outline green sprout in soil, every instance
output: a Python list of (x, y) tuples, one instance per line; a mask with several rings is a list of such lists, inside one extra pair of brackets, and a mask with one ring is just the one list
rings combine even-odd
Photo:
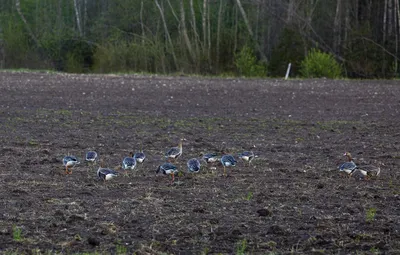
[(380, 250), (378, 248), (374, 247), (373, 246), (370, 250), (371, 253), (374, 254), (381, 254)]
[(376, 215), (376, 208), (369, 208), (366, 213), (366, 221), (369, 222), (373, 221), (375, 219)]
[(250, 190), (245, 198), (248, 202), (249, 201), (253, 198), (253, 194)]
[(247, 240), (245, 239), (241, 241), (239, 241), (236, 245), (236, 250), (235, 254), (238, 255), (243, 255), (247, 254), (245, 252), (247, 248)]
[(21, 228), (18, 227), (14, 225), (12, 229), (13, 233), (13, 240), (18, 241), (22, 241), (22, 232)]
[(118, 244), (116, 246), (116, 254), (119, 255), (123, 255), (127, 254), (127, 249), (124, 245)]
[(275, 241), (268, 241), (267, 244), (268, 248), (274, 251), (276, 250), (277, 244)]
[(37, 141), (33, 139), (32, 138), (29, 142), (28, 140), (28, 145), (31, 146), (35, 146), (39, 145), (38, 141)]
[(201, 255), (205, 255), (209, 254), (209, 249), (207, 246), (206, 249), (205, 247), (201, 253)]

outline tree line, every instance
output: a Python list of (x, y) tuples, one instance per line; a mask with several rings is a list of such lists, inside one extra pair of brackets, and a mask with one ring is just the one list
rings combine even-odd
[(51, 69), (69, 72), (132, 72), (206, 74), (215, 75), (231, 75), (284, 76), (288, 63), (292, 63), (292, 75), (299, 76), (301, 63), (312, 49), (318, 49), (333, 56), (342, 67), (343, 76), (362, 78), (388, 78), (399, 77), (399, 65), (400, 15), (399, 0), (187, 0), (1, 0), (0, 5), (0, 68), (32, 68)]

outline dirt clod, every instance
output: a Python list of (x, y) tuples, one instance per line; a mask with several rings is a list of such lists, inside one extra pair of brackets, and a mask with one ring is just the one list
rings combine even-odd
[(272, 212), (268, 209), (263, 208), (258, 210), (257, 211), (258, 215), (261, 217), (272, 216)]

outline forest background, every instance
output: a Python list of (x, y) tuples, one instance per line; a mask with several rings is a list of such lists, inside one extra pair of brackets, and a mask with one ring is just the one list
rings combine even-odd
[(280, 77), (285, 75), (288, 64), (292, 64), (291, 77), (303, 77), (396, 78), (400, 76), (399, 65), (400, 15), (399, 0), (112, 0), (0, 0), (0, 69), (26, 68), (31, 69), (44, 69), (78, 73), (142, 72), (147, 73), (215, 75), (219, 76)]

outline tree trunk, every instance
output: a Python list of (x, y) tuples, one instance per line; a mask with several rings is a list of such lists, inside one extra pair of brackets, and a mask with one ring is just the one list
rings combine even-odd
[(86, 28), (88, 20), (87, 4), (87, 0), (84, 0), (84, 12), (83, 17), (84, 17), (83, 19), (84, 23), (83, 21), (83, 26), (82, 31), (83, 29), (83, 36), (85, 36), (86, 32)]
[(383, 24), (382, 22), (383, 26), (382, 29), (383, 33), (382, 38), (383, 36), (383, 41), (382, 45), (384, 46), (386, 44), (387, 28), (387, 14), (388, 0), (384, 0), (384, 7), (383, 20)]
[(395, 32), (395, 53), (396, 57), (394, 60), (394, 74), (397, 78), (399, 75), (398, 63), (399, 53), (399, 45), (400, 27), (400, 10), (399, 1), (395, 0), (395, 9), (394, 14), (396, 18), (395, 19), (395, 23), (398, 25), (394, 27), (396, 28)]
[(385, 0), (385, 5), (387, 5), (387, 12), (388, 16), (387, 23), (387, 33), (388, 39), (392, 38), (393, 32), (394, 31), (393, 26), (394, 15), (393, 14), (393, 7), (392, 0)]
[(21, 10), (20, 4), (20, 0), (16, 0), (16, 8), (19, 15), (24, 24), (27, 31), (32, 40), (33, 40), (38, 48), (41, 48), (41, 45), (39, 41), (36, 37), (32, 31), (30, 27)]
[[(142, 50), (145, 50), (145, 35), (146, 37), (144, 25), (143, 14), (144, 7), (143, 0), (141, 0), (140, 15), (139, 13), (140, 18), (141, 30), (141, 40)], [(145, 66), (144, 68), (145, 70), (149, 70), (148, 65), (148, 59), (147, 57), (143, 57), (144, 65)], [(146, 55), (147, 55), (147, 53), (143, 53)]]
[(177, 14), (176, 13), (172, 5), (171, 4), (170, 0), (167, 0), (167, 2), (170, 8), (173, 15), (178, 23), (179, 25), (180, 21)]
[(195, 54), (194, 54), (192, 49), (192, 45), (189, 38), (186, 26), (185, 14), (184, 1), (185, 0), (181, 0), (180, 3), (181, 21), (181, 27), (183, 36), (192, 62), (195, 62)]
[(219, 72), (219, 68), (220, 54), (220, 44), (221, 32), (221, 28), (223, 9), (224, 4), (225, 6), (225, 2), (224, 0), (220, 0), (220, 3), (218, 13), (217, 29), (216, 48), (216, 59), (215, 63), (216, 67), (216, 71)]
[(207, 46), (206, 48), (207, 42), (207, 25), (206, 21), (207, 13), (207, 4), (208, 0), (203, 0), (203, 7), (202, 20), (203, 38), (203, 52), (205, 53)]
[(63, 24), (62, 15), (62, 0), (60, 0), (58, 1), (57, 12), (57, 34), (59, 35), (62, 29), (62, 22)]
[[(190, 0), (190, 10), (192, 18), (191, 21), (191, 25), (193, 32), (193, 40), (195, 48), (195, 59), (199, 59), (200, 51), (200, 47), (199, 45), (201, 44), (199, 35), (197, 31), (196, 16), (194, 8), (193, 0)], [(200, 64), (198, 60), (197, 60), (195, 64), (196, 66), (196, 72), (199, 72), (200, 66)]]
[(294, 1), (296, 0), (289, 0), (287, 11), (287, 12), (286, 24), (291, 24), (292, 22), (293, 17), (295, 12), (294, 9), (294, 4), (295, 6)]
[(179, 69), (176, 56), (175, 54), (174, 47), (172, 40), (169, 33), (166, 21), (164, 15), (164, 13), (158, 1), (159, 0), (154, 0), (157, 7), (160, 13), (161, 21), (162, 19), (165, 35), (167, 38), (167, 40), (170, 45), (171, 54), (173, 58), (174, 64), (176, 69)]
[(208, 47), (207, 51), (208, 55), (209, 68), (212, 70), (211, 51), (211, 30), (210, 13), (210, 5), (208, 5), (207, 16), (207, 39), (208, 37), (207, 43)]
[[(385, 47), (387, 38), (387, 22), (388, 4), (388, 0), (384, 0), (384, 9), (383, 22), (383, 26), (382, 30), (383, 30), (382, 40), (382, 44), (383, 48)], [(386, 64), (385, 63), (386, 57), (386, 53), (384, 49), (382, 49), (382, 55), (383, 63), (381, 67), (382, 74), (385, 75)]]
[(258, 41), (255, 40), (254, 35), (246, 14), (245, 10), (244, 10), (240, 0), (236, 0), (237, 5), (241, 13), (246, 26), (249, 34), (255, 43), (257, 50), (259, 53), (263, 61), (266, 63), (268, 62), (267, 58), (261, 48), (258, 42)]
[(74, 0), (74, 7), (76, 20), (78, 31), (80, 36), (82, 37), (82, 29), (81, 25), (80, 16), (77, 3), (77, 0)]
[(345, 0), (345, 20), (344, 37), (344, 43), (347, 44), (348, 38), (348, 31), (351, 30), (350, 25), (350, 5), (347, 0), (346, 2)]
[(341, 40), (341, 1), (343, 0), (337, 0), (336, 8), (336, 12), (334, 22), (334, 30), (333, 32), (334, 36), (333, 49), (335, 53), (338, 53)]
[(145, 31), (144, 27), (143, 14), (143, 0), (141, 2), (140, 14), (140, 18), (141, 28), (142, 36), (141, 41), (143, 47), (145, 44)]
[(233, 52), (236, 53), (238, 49), (237, 50), (238, 46), (238, 9), (236, 4), (235, 7), (235, 20), (234, 25), (235, 23), (234, 32), (234, 43)]

